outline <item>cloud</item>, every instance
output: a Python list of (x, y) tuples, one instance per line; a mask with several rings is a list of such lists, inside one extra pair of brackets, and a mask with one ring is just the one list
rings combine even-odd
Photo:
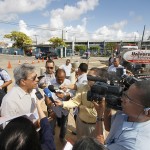
[(129, 13), (129, 17), (130, 15), (131, 17), (135, 15), (135, 12), (134, 11), (130, 11)]
[(4, 14), (0, 15), (0, 20), (5, 21), (9, 21), (7, 22), (12, 21), (13, 21), (17, 19), (18, 19), (18, 15), (14, 13), (10, 13), (12, 14), (7, 15), (9, 14)]
[(115, 23), (109, 27), (113, 28), (111, 29), (117, 30), (122, 29), (126, 24), (127, 26), (128, 21), (127, 23), (127, 20), (123, 20), (123, 21), (116, 23)]
[(131, 16), (135, 24), (136, 23), (141, 22), (143, 19), (144, 18), (140, 15), (136, 15), (136, 13), (134, 11), (130, 11), (129, 14), (130, 18)]
[[(128, 33), (123, 31), (122, 29), (126, 24), (127, 26), (127, 21), (124, 21), (124, 20), (114, 24), (106, 26), (103, 26), (99, 28), (92, 33), (89, 33), (86, 28), (87, 20), (88, 19), (84, 18), (81, 21), (81, 23), (75, 26), (67, 26), (63, 29), (63, 33), (62, 33), (62, 30), (55, 30), (50, 29), (48, 24), (44, 24), (38, 27), (40, 28), (37, 29), (33, 28), (35, 29), (28, 28), (27, 24), (22, 20), (20, 20), (19, 25), (20, 32), (21, 31), (25, 33), (33, 39), (34, 42), (35, 40), (35, 35), (36, 35), (38, 43), (42, 43), (46, 42), (52, 37), (57, 37), (62, 38), (62, 34), (64, 34), (63, 35), (63, 39), (69, 41), (95, 41), (93, 40), (100, 41), (112, 41), (131, 40), (137, 40), (141, 38), (139, 33), (138, 32), (134, 32)], [(43, 30), (46, 29), (48, 30)], [(148, 36), (148, 31), (147, 34)]]
[(31, 29), (28, 28), (26, 23), (22, 20), (20, 20), (19, 23), (19, 31), (20, 31), (28, 35), (29, 36), (31, 36), (37, 33), (36, 32), (35, 30), (30, 28)]
[(48, 11), (46, 11), (41, 14), (45, 17), (49, 17), (50, 16), (50, 12)]
[(142, 22), (143, 18), (143, 17), (139, 15), (139, 16), (134, 17), (134, 21), (135, 23)]
[(77, 2), (75, 6), (66, 5), (64, 8), (64, 9), (59, 8), (59, 9), (52, 10), (51, 12), (50, 23), (50, 27), (54, 28), (56, 27), (63, 28), (64, 26), (64, 22), (67, 20), (74, 20), (79, 19), (81, 15), (85, 14), (88, 11), (94, 10), (95, 7), (99, 4), (99, 0), (83, 0), (78, 2)]
[(51, 38), (51, 34), (52, 35), (50, 30), (49, 29), (49, 25), (47, 24), (43, 24), (39, 26), (36, 27), (38, 28), (34, 28), (28, 27), (28, 26), (24, 20), (20, 20), (19, 23), (19, 31), (24, 33), (30, 37), (33, 41), (33, 44), (37, 43), (36, 42), (36, 38), (37, 40), (37, 42), (38, 44), (46, 42)]
[(12, 21), (17, 19), (18, 18), (18, 14), (20, 13), (24, 13), (31, 12), (35, 10), (40, 10), (46, 7), (46, 5), (52, 1), (53, 0), (1, 0), (0, 3), (0, 20), (7, 21)]

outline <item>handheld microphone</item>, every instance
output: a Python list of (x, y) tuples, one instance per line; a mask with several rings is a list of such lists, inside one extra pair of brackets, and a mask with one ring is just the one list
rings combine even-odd
[(53, 85), (49, 85), (48, 88), (50, 91), (56, 93), (56, 90), (55, 90)]
[(56, 104), (52, 96), (52, 95), (51, 91), (47, 88), (43, 88), (45, 89), (43, 90), (45, 94), (49, 99), (50, 97), (50, 99), (52, 102), (52, 104), (53, 102), (56, 107)]
[(97, 81), (107, 83), (107, 80), (103, 79), (100, 77), (93, 76), (91, 75), (87, 75), (87, 80), (92, 81)]

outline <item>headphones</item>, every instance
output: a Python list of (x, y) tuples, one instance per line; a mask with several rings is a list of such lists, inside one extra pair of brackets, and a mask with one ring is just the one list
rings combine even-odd
[(149, 106), (148, 108), (144, 108), (145, 115), (146, 115), (150, 114), (147, 112), (150, 110)]

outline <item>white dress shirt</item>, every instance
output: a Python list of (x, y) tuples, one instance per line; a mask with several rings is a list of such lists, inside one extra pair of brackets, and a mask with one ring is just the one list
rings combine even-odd
[[(52, 110), (56, 113), (57, 117), (61, 118), (62, 115), (66, 115), (64, 116), (68, 115), (69, 111), (65, 109), (60, 106), (53, 106)], [(58, 98), (55, 93), (52, 93), (52, 96), (54, 100), (58, 100), (58, 99), (62, 101), (63, 101), (67, 100), (65, 98), (63, 99)], [(60, 85), (60, 84), (57, 83), (56, 79), (55, 79), (51, 81), (51, 84), (55, 86), (55, 87), (59, 87)], [(63, 83), (61, 85), (70, 85), (71, 82), (69, 81), (71, 80), (65, 79)], [(68, 89), (67, 89), (65, 93), (70, 93), (71, 98), (73, 95), (72, 91)], [(61, 89), (60, 92), (63, 92)]]
[(78, 78), (76, 84), (77, 88), (82, 84), (83, 85), (87, 84), (87, 74), (85, 73), (81, 74), (83, 75), (78, 76)]
[(36, 90), (33, 90), (30, 94), (25, 92), (24, 90), (17, 85), (15, 85), (4, 97), (2, 101), (1, 108), (1, 116), (5, 116), (8, 117), (12, 116), (13, 118), (13, 116), (24, 115), (30, 113), (37, 113), (36, 104), (35, 106), (36, 100), (36, 96), (35, 94)]

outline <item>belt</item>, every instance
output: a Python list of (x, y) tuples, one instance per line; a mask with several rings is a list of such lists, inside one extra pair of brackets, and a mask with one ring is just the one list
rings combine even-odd
[(81, 122), (82, 122), (86, 124), (96, 124), (96, 122), (94, 123), (88, 123), (84, 121), (81, 120)]

